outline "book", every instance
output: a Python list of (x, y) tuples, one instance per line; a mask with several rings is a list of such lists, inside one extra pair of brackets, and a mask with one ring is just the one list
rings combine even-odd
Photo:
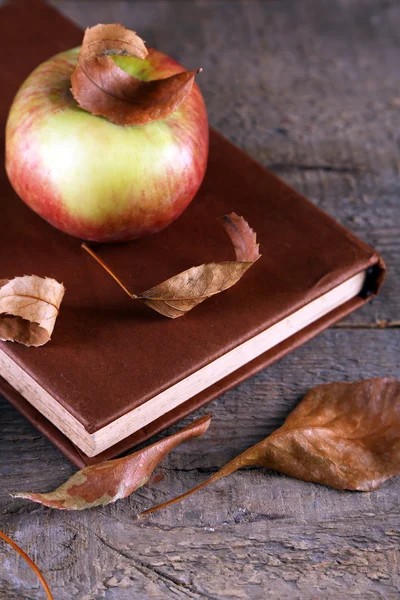
[[(2, 231), (0, 239), (1, 279), (26, 274), (53, 277), (67, 286), (51, 342), (40, 348), (28, 348), (15, 343), (0, 342), (0, 392), (79, 467), (112, 458), (166, 428), (276, 360), (360, 306), (378, 292), (386, 269), (379, 254), (215, 131), (211, 129), (209, 160), (205, 179), (195, 199), (178, 220), (158, 234), (128, 243), (96, 246), (96, 251), (130, 288), (138, 293), (193, 265), (234, 258), (230, 242), (215, 219), (233, 211), (244, 216), (257, 233), (262, 256), (234, 287), (205, 301), (183, 317), (171, 321), (139, 303), (133, 302), (82, 249), (80, 240), (57, 231), (26, 207), (11, 188), (3, 167), (0, 172)], [(0, 74), (3, 92), (0, 102), (0, 115), (4, 149), (4, 128), (10, 104), (21, 82), (40, 62), (63, 50), (80, 44), (82, 31), (45, 3), (16, 1), (0, 9), (0, 46), (9, 59)], [(23, 40), (23, 58), (14, 38)]]

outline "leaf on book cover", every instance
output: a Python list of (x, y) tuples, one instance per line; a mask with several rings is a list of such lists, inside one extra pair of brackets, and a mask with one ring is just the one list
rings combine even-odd
[(203, 435), (209, 427), (211, 415), (205, 415), (180, 431), (128, 456), (121, 458), (89, 466), (77, 472), (66, 482), (54, 491), (49, 493), (33, 493), (29, 492), (11, 493), (13, 497), (25, 498), (56, 509), (73, 510), (81, 510), (101, 505), (105, 505), (128, 496), (147, 483), (156, 467), (170, 451), (185, 441)]
[(176, 110), (189, 94), (192, 88), (195, 76), (200, 70), (181, 72), (166, 78), (143, 81), (121, 69), (113, 60), (111, 55), (125, 55), (144, 60), (148, 54), (145, 44), (141, 38), (121, 25), (98, 25), (86, 30), (78, 60), (78, 64), (71, 78), (71, 91), (79, 106), (95, 115), (103, 116), (117, 125), (142, 125), (157, 120), (166, 118)]
[(33, 346), (37, 347), (45, 344), (50, 340), (65, 290), (64, 286), (53, 279), (40, 277), (34, 275), (18, 277), (11, 280), (0, 280), (0, 340), (18, 342), (28, 346)]
[(83, 248), (97, 260), (117, 282), (131, 298), (140, 300), (156, 311), (170, 318), (178, 318), (208, 298), (227, 289), (235, 284), (260, 256), (259, 251), (259, 246), (256, 242), (256, 235), (245, 220), (234, 213), (222, 217), (220, 221), (230, 237), (236, 253), (236, 261), (230, 261), (205, 264), (191, 268), (138, 295), (131, 293), (97, 255), (86, 244), (82, 244)]
[(317, 386), (309, 392), (287, 418), (283, 425), (264, 440), (244, 452), (203, 483), (176, 498), (143, 512), (140, 517), (170, 505), (189, 496), (195, 492), (243, 467), (256, 466), (272, 469), (303, 480), (327, 485), (339, 489), (370, 491), (379, 487), (386, 479), (400, 473), (400, 382), (390, 378), (377, 378), (354, 383), (333, 383)]

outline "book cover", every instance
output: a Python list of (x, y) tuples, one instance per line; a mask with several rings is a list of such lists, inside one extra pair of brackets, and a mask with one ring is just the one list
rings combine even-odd
[[(180, 319), (170, 320), (129, 299), (80, 247), (80, 241), (56, 230), (28, 209), (12, 190), (3, 166), (0, 171), (0, 208), (3, 227), (0, 239), (1, 278), (33, 273), (62, 281), (67, 289), (51, 342), (42, 348), (28, 348), (12, 343), (0, 343), (0, 349), (19, 365), (91, 433), (95, 432), (322, 295), (361, 271), (370, 269), (363, 294), (351, 300), (256, 359), (95, 457), (88, 458), (2, 379), (0, 391), (78, 466), (111, 458), (157, 433), (285, 354), (364, 303), (369, 296), (377, 292), (383, 276), (384, 265), (376, 252), (216, 132), (211, 129), (209, 163), (202, 187), (190, 206), (176, 222), (157, 235), (123, 244), (97, 246), (96, 251), (134, 292), (140, 292), (193, 265), (233, 258), (231, 244), (215, 219), (232, 211), (244, 216), (257, 232), (262, 257), (233, 288), (208, 300)], [(0, 46), (9, 59), (0, 74), (3, 92), (0, 101), (2, 148), (4, 154), (4, 129), (10, 104), (23, 79), (41, 62), (56, 53), (80, 44), (83, 32), (48, 5), (39, 2), (25, 3), (17, 1), (0, 9)], [(23, 47), (16, 43), (17, 35)]]

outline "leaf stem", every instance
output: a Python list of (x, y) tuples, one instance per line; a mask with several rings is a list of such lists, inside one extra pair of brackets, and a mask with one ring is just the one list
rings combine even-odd
[(106, 264), (91, 248), (86, 245), (87, 244), (82, 242), (81, 247), (93, 257), (109, 274), (118, 284), (125, 292), (130, 298), (135, 299), (137, 298), (137, 295), (129, 291), (125, 285), (122, 282), (115, 274)]
[(250, 466), (250, 464), (240, 464), (239, 460), (246, 454), (243, 453), (231, 461), (213, 475), (198, 485), (186, 492), (178, 496), (146, 510), (137, 515), (139, 519), (151, 513), (167, 507), (188, 497), (212, 483), (234, 472), (243, 466)]
[(35, 573), (40, 581), (46, 593), (48, 600), (53, 600), (53, 597), (47, 583), (42, 574), (36, 565), (24, 551), (10, 538), (4, 533), (0, 530), (0, 537), (14, 549), (17, 553), (21, 555), (23, 559), (27, 562), (30, 567)]

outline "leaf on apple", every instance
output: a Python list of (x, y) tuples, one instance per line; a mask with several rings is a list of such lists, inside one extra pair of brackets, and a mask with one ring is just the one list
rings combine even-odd
[(219, 220), (231, 238), (236, 254), (236, 261), (230, 261), (205, 264), (191, 268), (138, 295), (131, 293), (95, 253), (85, 243), (81, 246), (98, 261), (117, 282), (131, 298), (140, 300), (159, 313), (170, 318), (180, 317), (208, 298), (233, 286), (254, 263), (260, 256), (255, 234), (243, 217), (232, 213), (223, 217)]
[(110, 54), (120, 54), (145, 59), (148, 52), (142, 39), (133, 32), (120, 25), (98, 25), (86, 30), (78, 60), (78, 64), (71, 78), (71, 91), (79, 106), (94, 115), (103, 116), (115, 124), (124, 126), (141, 125), (165, 118), (172, 114), (187, 97), (192, 89), (195, 76), (200, 70), (184, 71), (163, 79), (143, 81), (124, 71), (114, 63)]
[(119, 24), (100, 24), (86, 29), (80, 54), (80, 59), (87, 61), (100, 56), (108, 56), (109, 54), (134, 56), (141, 59), (145, 59), (148, 53), (145, 43), (135, 32), (130, 30)]
[(181, 500), (197, 491), (243, 467), (260, 466), (278, 471), (299, 479), (326, 485), (339, 489), (370, 491), (376, 489), (387, 479), (400, 473), (400, 382), (390, 378), (377, 378), (354, 383), (338, 382), (318, 386), (310, 390), (299, 404), (289, 415), (283, 425), (269, 436), (234, 459), (214, 475), (193, 489), (169, 501), (143, 512), (143, 516)]
[(205, 415), (180, 431), (126, 457), (101, 463), (87, 467), (77, 472), (66, 482), (54, 491), (49, 493), (34, 493), (30, 492), (10, 493), (14, 497), (25, 498), (53, 508), (65, 510), (81, 510), (111, 503), (128, 496), (141, 487), (149, 480), (155, 468), (170, 451), (185, 441), (203, 435), (208, 429), (211, 419), (211, 415)]
[(18, 342), (27, 346), (42, 346), (50, 340), (65, 290), (64, 286), (53, 279), (33, 275), (29, 276), (17, 277), (11, 280), (0, 280), (0, 340)]

